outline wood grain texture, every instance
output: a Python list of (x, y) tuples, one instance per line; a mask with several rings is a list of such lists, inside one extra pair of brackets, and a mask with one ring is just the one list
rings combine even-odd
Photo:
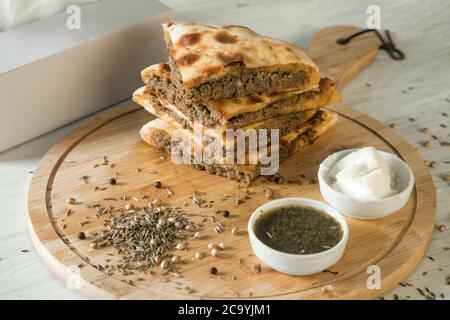
[[(421, 150), (420, 157), (427, 161), (436, 160), (437, 168), (428, 168), (436, 186), (437, 200), (437, 224), (447, 224), (447, 231), (441, 232), (434, 230), (432, 239), (425, 255), (414, 270), (405, 279), (412, 287), (396, 286), (383, 296), (387, 299), (393, 299), (396, 293), (400, 298), (425, 299), (416, 289), (426, 287), (436, 293), (439, 300), (441, 292), (447, 300), (450, 296), (450, 286), (446, 285), (445, 279), (450, 273), (450, 251), (442, 250), (449, 245), (450, 235), (450, 197), (448, 197), (450, 185), (441, 178), (450, 172), (450, 162), (449, 147), (443, 146), (431, 138), (431, 134), (448, 141), (450, 122), (442, 113), (450, 113), (450, 76), (450, 65), (448, 61), (450, 50), (448, 14), (450, 3), (442, 0), (431, 3), (416, 0), (408, 1), (395, 1), (379, 0), (376, 4), (380, 6), (382, 15), (382, 27), (391, 30), (395, 42), (407, 54), (404, 61), (393, 61), (382, 51), (374, 62), (343, 88), (344, 101), (354, 108), (369, 115), (388, 126), (395, 122), (395, 131), (412, 146)], [(31, 174), (47, 150), (70, 131), (86, 121), (82, 119), (0, 154), (0, 174), (2, 181), (0, 192), (0, 291), (1, 299), (85, 299), (83, 295), (67, 287), (66, 283), (59, 280), (42, 260), (32, 245), (27, 225), (26, 201)], [(307, 46), (314, 33), (325, 26), (338, 24), (364, 26), (367, 17), (366, 8), (374, 2), (343, 0), (338, 5), (332, 0), (313, 1), (287, 0), (249, 0), (244, 2), (239, 0), (220, 1), (200, 0), (161, 0), (175, 9), (176, 20), (220, 24), (235, 24), (246, 25), (261, 33), (303, 46)], [(127, 102), (109, 108), (106, 112), (123, 107)], [(430, 128), (430, 134), (426, 135), (419, 130), (424, 127)], [(428, 148), (423, 147), (424, 140), (430, 140), (433, 144)], [(446, 124), (448, 128), (441, 127), (440, 124)]]
[[(49, 151), (34, 174), (29, 193), (29, 223), (35, 245), (46, 262), (67, 281), (71, 281), (74, 268), (81, 275), (79, 289), (92, 298), (199, 298), (222, 299), (226, 298), (353, 299), (373, 298), (392, 287), (412, 269), (425, 251), (434, 225), (435, 200), (431, 181), (423, 163), (412, 149), (399, 137), (379, 123), (345, 106), (334, 107), (342, 117), (338, 125), (315, 143), (297, 152), (282, 165), (280, 173), (288, 183), (279, 185), (259, 177), (248, 189), (250, 198), (238, 206), (233, 201), (243, 193), (234, 182), (196, 170), (187, 165), (174, 165), (170, 159), (161, 160), (159, 152), (138, 140), (137, 130), (152, 117), (144, 111), (131, 104), (123, 109), (95, 119), (72, 132)], [(252, 275), (251, 264), (259, 262), (253, 255), (246, 235), (234, 236), (229, 233), (233, 226), (245, 231), (249, 213), (267, 201), (262, 188), (270, 187), (278, 197), (301, 196), (323, 200), (314, 180), (320, 161), (336, 150), (371, 145), (381, 150), (396, 153), (409, 163), (416, 177), (416, 191), (406, 207), (390, 217), (375, 221), (363, 221), (348, 219), (351, 236), (346, 254), (333, 268), (334, 273), (321, 273), (306, 277), (293, 277), (278, 273), (265, 266), (260, 274)], [(77, 233), (81, 231), (94, 232), (102, 226), (104, 218), (96, 219), (94, 205), (123, 207), (126, 203), (117, 199), (124, 195), (137, 198), (135, 205), (144, 206), (148, 201), (147, 197), (164, 201), (165, 205), (183, 207), (194, 191), (206, 192), (207, 201), (214, 201), (216, 208), (203, 210), (194, 207), (187, 209), (195, 214), (215, 215), (212, 211), (219, 209), (233, 212), (232, 217), (223, 220), (227, 232), (216, 235), (204, 222), (204, 238), (189, 242), (190, 250), (181, 254), (184, 263), (179, 269), (184, 278), (162, 282), (158, 276), (142, 274), (129, 276), (99, 270), (97, 266), (109, 264), (106, 259), (115, 252), (111, 249), (94, 250), (89, 247), (89, 242), (77, 239)], [(327, 58), (318, 58), (324, 72), (342, 84), (373, 60), (378, 47), (371, 37), (362, 39), (343, 49), (334, 47), (335, 39), (358, 30), (350, 27), (331, 27), (319, 33), (312, 42), (310, 50)], [(210, 256), (200, 260), (193, 259), (196, 251), (206, 252), (210, 242), (224, 242), (228, 248), (219, 259)], [(382, 273), (381, 290), (368, 290), (366, 268), (371, 265), (378, 265)], [(162, 181), (176, 193), (170, 199), (150, 187), (152, 179)], [(99, 166), (105, 156), (115, 164), (114, 168)], [(207, 271), (212, 266), (219, 267), (219, 276), (211, 277)], [(120, 184), (116, 186), (107, 185), (110, 177), (117, 175)], [(70, 197), (77, 199), (78, 205), (68, 206), (66, 200)], [(196, 290), (188, 293), (179, 290), (180, 285)], [(83, 176), (89, 176), (88, 183), (79, 180)], [(80, 227), (79, 221), (88, 221), (88, 225)], [(74, 210), (70, 217), (65, 214), (68, 209)], [(244, 258), (241, 264), (236, 264), (237, 258)], [(324, 291), (325, 286), (333, 289)], [(94, 186), (102, 188), (95, 191)]]

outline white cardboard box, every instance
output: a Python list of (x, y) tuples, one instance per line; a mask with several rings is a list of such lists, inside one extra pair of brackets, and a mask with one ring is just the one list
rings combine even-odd
[(157, 1), (141, 0), (104, 0), (81, 6), (81, 28), (77, 30), (70, 30), (65, 26), (69, 14), (65, 12), (38, 21), (12, 28), (0, 33), (0, 151), (7, 149), (75, 120), (130, 97), (133, 91), (141, 85), (140, 70), (151, 64), (166, 60), (161, 23), (171, 19), (172, 13), (170, 9)]

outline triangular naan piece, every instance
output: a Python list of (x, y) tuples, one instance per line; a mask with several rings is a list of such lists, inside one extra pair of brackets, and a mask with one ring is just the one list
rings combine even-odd
[(172, 79), (179, 89), (183, 91), (184, 99), (189, 100), (222, 99), (260, 94), (269, 94), (274, 92), (303, 91), (317, 86), (320, 80), (319, 71), (317, 67), (302, 48), (282, 41), (261, 35), (246, 27), (232, 25), (217, 27), (202, 24), (173, 22), (163, 25), (165, 41), (169, 52), (169, 62), (172, 69)]

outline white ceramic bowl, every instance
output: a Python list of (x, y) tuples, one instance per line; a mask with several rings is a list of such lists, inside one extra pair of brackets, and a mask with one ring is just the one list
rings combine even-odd
[[(308, 275), (320, 272), (335, 264), (342, 256), (346, 247), (349, 236), (349, 229), (344, 217), (331, 207), (319, 201), (303, 198), (284, 198), (269, 202), (261, 206), (254, 211), (251, 216), (248, 223), (248, 232), (252, 248), (256, 256), (270, 267), (282, 273), (293, 275)], [(268, 246), (259, 240), (254, 233), (254, 228), (256, 220), (263, 214), (274, 209), (287, 206), (308, 206), (320, 210), (334, 218), (340, 223), (343, 231), (343, 235), (341, 241), (335, 246), (325, 251), (313, 254), (292, 254), (279, 251)]]
[(397, 186), (399, 193), (385, 198), (374, 200), (366, 200), (356, 199), (348, 195), (336, 190), (331, 187), (331, 182), (328, 173), (330, 169), (336, 162), (357, 149), (348, 149), (333, 154), (328, 157), (321, 163), (318, 173), (318, 179), (321, 193), (324, 199), (334, 208), (347, 216), (358, 219), (367, 220), (382, 218), (392, 214), (406, 205), (411, 194), (414, 184), (414, 176), (411, 170), (407, 164), (395, 155), (382, 151), (378, 151), (380, 155), (386, 162), (391, 171), (395, 172), (395, 176), (397, 180)]

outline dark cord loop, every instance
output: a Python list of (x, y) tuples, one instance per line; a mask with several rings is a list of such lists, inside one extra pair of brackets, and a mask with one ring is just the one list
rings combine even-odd
[(385, 30), (387, 41), (381, 35), (378, 30), (374, 29), (366, 29), (356, 32), (345, 38), (338, 39), (337, 42), (338, 44), (345, 45), (349, 43), (352, 39), (366, 33), (371, 32), (375, 32), (381, 43), (379, 49), (387, 51), (390, 57), (396, 60), (403, 60), (405, 57), (404, 53), (400, 49), (396, 48), (396, 47), (392, 40), (389, 30)]

